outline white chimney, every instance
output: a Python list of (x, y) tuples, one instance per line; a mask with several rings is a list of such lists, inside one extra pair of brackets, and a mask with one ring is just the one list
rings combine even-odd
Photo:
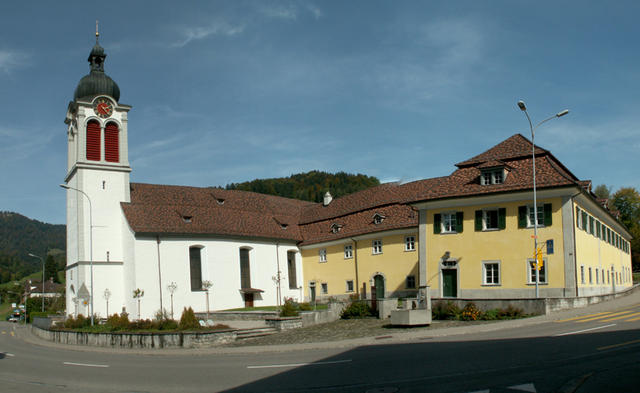
[(323, 201), (323, 205), (326, 206), (330, 204), (332, 200), (332, 197), (328, 190), (324, 196)]

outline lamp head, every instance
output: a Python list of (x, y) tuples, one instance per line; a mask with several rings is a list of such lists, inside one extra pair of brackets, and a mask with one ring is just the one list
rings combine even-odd
[(526, 107), (524, 102), (521, 100), (517, 103), (518, 106), (522, 111), (526, 111)]
[(567, 109), (564, 110), (556, 114), (556, 118), (557, 116), (558, 118), (563, 116), (569, 113), (569, 110)]
[(60, 184), (59, 186), (65, 189), (69, 189), (70, 187), (67, 185), (63, 183), (64, 184)]

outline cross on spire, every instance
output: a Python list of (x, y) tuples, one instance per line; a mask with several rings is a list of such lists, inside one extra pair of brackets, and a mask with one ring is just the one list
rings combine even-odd
[(96, 33), (95, 31), (96, 39), (96, 44), (98, 44), (99, 32), (99, 22), (100, 21), (96, 20)]

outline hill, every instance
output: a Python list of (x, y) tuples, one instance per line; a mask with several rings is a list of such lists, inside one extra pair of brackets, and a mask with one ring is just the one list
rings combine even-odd
[(17, 213), (2, 211), (0, 215), (0, 283), (6, 282), (10, 280), (16, 280), (41, 269), (41, 264), (38, 259), (28, 256), (29, 252), (45, 258), (49, 253), (53, 255), (59, 267), (64, 265), (64, 251), (66, 247), (66, 225), (54, 225), (34, 220)]
[(257, 179), (252, 181), (240, 183), (231, 183), (224, 187), (229, 190), (236, 190), (251, 191), (260, 193), (280, 196), (314, 202), (322, 202), (325, 192), (329, 191), (333, 197), (338, 197), (379, 185), (380, 181), (375, 177), (359, 174), (349, 174), (344, 172), (340, 172), (333, 174), (320, 171), (311, 171), (306, 173), (294, 174), (288, 177), (264, 179)]

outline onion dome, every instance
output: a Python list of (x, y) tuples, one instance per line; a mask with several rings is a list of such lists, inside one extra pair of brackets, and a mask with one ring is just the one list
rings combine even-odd
[(106, 56), (104, 49), (98, 44), (98, 32), (96, 32), (96, 43), (89, 54), (88, 61), (90, 64), (90, 73), (81, 79), (76, 88), (74, 95), (74, 100), (86, 98), (90, 99), (99, 95), (107, 95), (118, 101), (120, 96), (120, 90), (117, 84), (109, 76), (104, 73), (104, 63)]

